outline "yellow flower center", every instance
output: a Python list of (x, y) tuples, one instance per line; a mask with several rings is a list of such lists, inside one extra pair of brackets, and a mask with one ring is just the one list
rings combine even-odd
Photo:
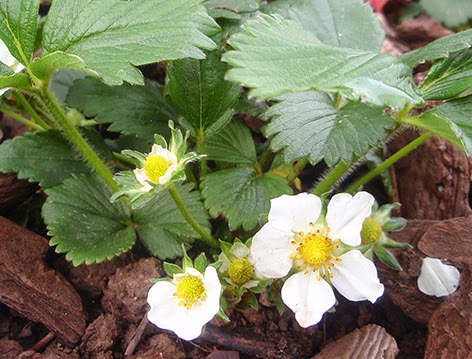
[(297, 250), (300, 254), (304, 262), (308, 265), (312, 267), (318, 267), (328, 262), (331, 258), (332, 249), (333, 249), (331, 240), (328, 238), (323, 236), (316, 233), (311, 233), (306, 235), (304, 241), (298, 246)]
[(247, 259), (243, 258), (238, 258), (230, 263), (228, 270), (228, 275), (237, 285), (241, 285), (252, 279), (254, 274), (254, 269), (251, 263)]
[(180, 280), (177, 285), (177, 289), (174, 295), (180, 298), (179, 305), (185, 305), (189, 309), (200, 299), (205, 297), (205, 288), (202, 279), (198, 277), (189, 275)]
[[(342, 259), (336, 256), (335, 252), (339, 247), (339, 240), (331, 240), (328, 235), (330, 229), (326, 227), (323, 234), (320, 230), (312, 230), (311, 232), (307, 233), (300, 232), (295, 235), (296, 240), (292, 241), (292, 244), (297, 246), (296, 250), (298, 253), (291, 254), (291, 259), (294, 260), (294, 264), (300, 269), (305, 268), (305, 274), (311, 269), (314, 271), (320, 270), (317, 279), (328, 276), (332, 278), (333, 274), (330, 272), (330, 268), (334, 266), (336, 262), (340, 262)], [(312, 223), (310, 227), (315, 227)]]
[(171, 162), (162, 156), (158, 155), (148, 155), (144, 165), (144, 169), (147, 177), (151, 182), (155, 183), (159, 183), (159, 178), (163, 176), (171, 165)]
[(381, 238), (382, 232), (382, 227), (380, 223), (376, 220), (372, 218), (369, 217), (364, 220), (362, 227), (361, 234), (362, 244), (367, 244), (372, 243), (377, 241)]

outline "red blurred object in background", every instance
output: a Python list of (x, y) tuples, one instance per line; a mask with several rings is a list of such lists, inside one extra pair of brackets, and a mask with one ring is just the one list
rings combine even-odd
[(394, 8), (399, 8), (411, 3), (411, 0), (364, 0), (364, 1), (369, 3), (375, 11), (375, 12), (379, 12), (379, 13), (383, 11), (385, 6), (388, 4), (388, 7), (392, 6)]

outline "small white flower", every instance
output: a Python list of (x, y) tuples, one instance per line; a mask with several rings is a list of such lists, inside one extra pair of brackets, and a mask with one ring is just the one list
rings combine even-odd
[(322, 216), (322, 202), (316, 195), (304, 193), (294, 196), (283, 195), (272, 200), (268, 221), (254, 237), (251, 248), (251, 253), (257, 270), (267, 278), (283, 278), (294, 267), (301, 270), (286, 281), (282, 289), (282, 298), (286, 305), (295, 312), (296, 319), (303, 328), (319, 323), (323, 314), (335, 304), (335, 297), (330, 283), (345, 297), (352, 301), (368, 300), (374, 302), (383, 294), (384, 288), (378, 279), (375, 266), (357, 250), (352, 250), (346, 253), (340, 252), (340, 241), (350, 246), (361, 245), (360, 233), (363, 221), (370, 215), (374, 199), (368, 192), (359, 192), (353, 197), (346, 193), (334, 195), (328, 206), (326, 218)]
[(185, 340), (192, 340), (198, 337), (201, 333), (202, 327), (214, 317), (219, 311), (220, 292), (222, 287), (219, 281), (217, 273), (214, 267), (208, 266), (203, 275), (196, 269), (189, 267), (186, 268), (184, 273), (174, 275), (172, 282), (160, 281), (154, 284), (149, 291), (147, 300), (151, 308), (148, 314), (149, 321), (160, 328), (170, 330), (174, 332), (181, 338)]
[(423, 259), (420, 275), (418, 279), (418, 289), (425, 294), (438, 297), (445, 296), (454, 293), (459, 286), (460, 276), (460, 272), (453, 266), (444, 264), (438, 259), (430, 258), (428, 257)]
[[(0, 61), (17, 73), (24, 69), (24, 67), (16, 58), (12, 56), (8, 48), (5, 43), (1, 40), (0, 41)], [(5, 89), (0, 89), (0, 95), (2, 95), (9, 88), (3, 88)]]
[(159, 145), (154, 144), (150, 153), (147, 156), (143, 168), (139, 168), (134, 170), (135, 175), (137, 179), (143, 186), (141, 190), (148, 193), (153, 187), (151, 184), (166, 184), (178, 170), (178, 161), (175, 154)]

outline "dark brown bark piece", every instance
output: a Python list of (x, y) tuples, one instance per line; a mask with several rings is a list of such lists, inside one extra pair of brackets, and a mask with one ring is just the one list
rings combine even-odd
[(418, 243), (418, 248), (426, 255), (433, 258), (446, 259), (455, 265), (460, 264), (472, 264), (472, 216), (467, 217), (462, 217), (441, 221), (428, 228)]
[(385, 294), (408, 316), (418, 322), (426, 325), (431, 317), (442, 301), (442, 299), (425, 295), (417, 288), (417, 280), (421, 270), (422, 260), (425, 256), (416, 246), (428, 228), (440, 222), (431, 220), (408, 220), (407, 225), (404, 229), (398, 232), (391, 233), (392, 238), (398, 241), (411, 244), (414, 248), (409, 250), (407, 249), (392, 249), (404, 271), (396, 271), (385, 266), (379, 263), (378, 270), (380, 281), (385, 285)]
[[(447, 219), (457, 217), (467, 216), (472, 214), (468, 198), (470, 186), (471, 162), (464, 153), (443, 139), (435, 136), (431, 138), (422, 145), (394, 165), (394, 171), (398, 196), (398, 201), (402, 204), (401, 213), (403, 217), (415, 219)], [(417, 131), (407, 130), (399, 135), (389, 146), (389, 152), (393, 153), (418, 137)]]
[(240, 357), (239, 353), (236, 351), (215, 351), (208, 355), (205, 359), (239, 359)]
[(23, 349), (19, 343), (13, 340), (10, 340), (6, 338), (1, 338), (0, 341), (0, 358), (16, 358), (23, 350)]
[(471, 268), (470, 266), (461, 272), (461, 282), (459, 291), (447, 297), (442, 305), (440, 306), (431, 319), (428, 330), (428, 338), (425, 356), (426, 359), (453, 358), (472, 358), (472, 337), (471, 333), (472, 325), (472, 281)]
[(175, 359), (183, 359), (186, 357), (185, 353), (180, 345), (173, 339), (169, 336), (165, 334), (159, 334), (153, 336), (148, 340), (140, 351), (136, 355), (129, 357), (135, 359), (164, 359), (168, 358)]
[(86, 324), (86, 316), (82, 306), (81, 299), (73, 287), (58, 273), (48, 268), (44, 262), (44, 257), (49, 247), (47, 240), (40, 236), (23, 228), (0, 216), (0, 301), (29, 319), (43, 324), (56, 334), (64, 342), (70, 344), (77, 343), (85, 330)]
[(373, 358), (382, 359), (394, 359), (398, 353), (398, 347), (394, 338), (388, 334), (384, 328), (374, 324), (370, 324), (354, 331), (339, 339), (323, 348), (321, 352), (314, 356), (313, 359), (330, 359), (334, 358), (341, 359), (349, 359), (353, 358), (360, 359), (369, 359)]

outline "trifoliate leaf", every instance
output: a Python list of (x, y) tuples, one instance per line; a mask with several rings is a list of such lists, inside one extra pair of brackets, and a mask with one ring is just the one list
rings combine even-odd
[(472, 95), (446, 102), (422, 114), (418, 122), (413, 124), (431, 131), (445, 138), (460, 148), (463, 148), (467, 155), (472, 156), (472, 125), (470, 120), (472, 111)]
[(0, 37), (7, 46), (13, 56), (23, 64), (29, 63), (35, 49), (35, 44), (40, 1), (38, 0), (0, 0)]
[(92, 118), (101, 123), (110, 123), (109, 130), (137, 136), (146, 140), (151, 144), (155, 133), (169, 135), (168, 121), (177, 117), (174, 109), (164, 101), (161, 91), (161, 85), (147, 79), (144, 86), (135, 86), (127, 84), (117, 87), (108, 86), (95, 78), (88, 77), (75, 81), (69, 91), (66, 101), (69, 106), (76, 108), (87, 117)]
[(129, 250), (135, 243), (136, 235), (131, 225), (130, 214), (126, 207), (120, 202), (110, 203), (111, 191), (104, 181), (95, 175), (80, 175), (69, 179), (59, 186), (46, 190), (48, 197), (42, 211), (43, 217), (48, 227), (48, 234), (53, 237), (49, 240), (52, 246), (56, 245), (56, 253), (66, 253), (66, 258), (71, 261), (77, 266), (83, 263), (89, 264), (101, 262), (119, 255)]
[(135, 66), (167, 60), (172, 60), (188, 57), (200, 59), (205, 58), (202, 49), (211, 49), (216, 46), (205, 34), (215, 33), (218, 29), (217, 25), (208, 15), (201, 4), (204, 0), (146, 0), (134, 1), (112, 0), (91, 0), (87, 1), (64, 0), (53, 2), (47, 17), (43, 35), (43, 47), (49, 53), (60, 51), (81, 57), (89, 68), (99, 73), (108, 84), (117, 85), (125, 81), (136, 84), (143, 84), (143, 76)]
[(379, 52), (383, 44), (384, 34), (379, 21), (368, 4), (361, 1), (343, 0), (280, 0), (269, 4), (262, 10), (267, 13), (275, 13), (292, 20), (303, 26), (304, 29), (312, 33), (324, 44), (337, 47), (367, 50), (368, 51)]
[(49, 130), (25, 134), (6, 141), (0, 145), (0, 171), (5, 173), (14, 172), (18, 173), (18, 178), (38, 182), (44, 188), (55, 186), (61, 183), (73, 173), (85, 173), (90, 172), (90, 168), (86, 164), (72, 148), (70, 144), (60, 131), (54, 130)]
[(252, 165), (257, 161), (256, 151), (253, 138), (249, 129), (242, 121), (234, 120), (216, 134), (207, 139), (205, 148), (208, 159), (231, 163), (244, 164)]
[(342, 160), (347, 163), (351, 163), (355, 156), (363, 156), (370, 149), (386, 138), (386, 130), (394, 127), (394, 121), (388, 116), (383, 115), (381, 107), (371, 107), (361, 103), (351, 103), (338, 110), (334, 106), (332, 100), (328, 95), (312, 91), (300, 93), (288, 94), (278, 99), (281, 100), (266, 112), (266, 117), (272, 118), (271, 123), (267, 126), (266, 135), (270, 137), (274, 136), (271, 142), (271, 148), (277, 151), (284, 149), (284, 158), (287, 163), (307, 156), (311, 163), (315, 164), (324, 159), (330, 167)]
[(179, 113), (186, 120), (181, 124), (188, 128), (197, 137), (202, 131), (209, 135), (216, 132), (224, 126), (230, 120), (232, 112), (232, 108), (238, 100), (241, 89), (240, 86), (225, 81), (224, 77), (228, 68), (227, 64), (220, 61), (221, 51), (209, 52), (205, 60), (200, 60), (186, 59), (175, 61), (168, 69), (168, 85), (172, 103)]
[[(144, 206), (135, 211), (135, 220), (139, 227), (138, 235), (140, 239), (152, 254), (162, 259), (174, 258), (182, 256), (182, 243), (190, 244), (199, 236), (187, 223), (167, 190), (164, 190), (160, 192)], [(185, 184), (177, 188), (186, 206), (196, 221), (204, 228), (210, 231), (210, 225), (207, 213), (204, 208), (200, 193), (192, 188), (192, 184)]]
[(284, 19), (276, 15), (271, 16), (263, 15), (259, 19), (246, 22), (244, 26), (244, 32), (231, 36), (230, 43), (235, 50), (226, 53), (223, 59), (235, 67), (227, 72), (227, 79), (240, 83), (252, 89), (250, 95), (262, 98), (272, 98), (288, 92), (296, 92), (315, 90), (331, 93), (339, 93), (351, 99), (357, 100), (362, 99), (366, 102), (376, 105), (402, 108), (407, 104), (423, 104), (422, 100), (412, 78), (410, 69), (400, 62), (395, 57), (363, 50), (341, 48), (325, 45), (316, 37), (294, 21)]
[(446, 1), (440, 0), (420, 0), (420, 4), (428, 15), (443, 23), (448, 27), (456, 27), (463, 24), (466, 24), (468, 20), (472, 18), (472, 3), (468, 0), (450, 0)]
[(33, 74), (39, 79), (48, 83), (54, 72), (59, 69), (63, 69), (76, 70), (90, 73), (94, 75), (99, 75), (94, 71), (89, 69), (80, 57), (62, 52), (58, 51), (49, 54), (43, 57), (34, 59), (31, 64), (30, 68)]
[(277, 197), (283, 194), (291, 194), (292, 190), (286, 179), (276, 174), (268, 172), (259, 177), (253, 168), (248, 167), (246, 168), (233, 168), (212, 173), (204, 176), (201, 185), (203, 195), (205, 199), (205, 206), (209, 209), (211, 216), (216, 217), (222, 214), (226, 219), (232, 231), (242, 226), (244, 230), (249, 231), (258, 225), (264, 216), (268, 214), (270, 207), (270, 199)]
[(423, 47), (403, 54), (399, 58), (402, 62), (413, 68), (419, 64), (424, 62), (448, 57), (450, 53), (452, 53), (468, 49), (472, 46), (472, 29), (464, 31), (438, 39)]
[(431, 68), (421, 87), (421, 88), (424, 93), (424, 98), (428, 100), (445, 100), (450, 99), (459, 95), (468, 89), (472, 87), (472, 48), (463, 52), (451, 54), (447, 59), (436, 61)]

